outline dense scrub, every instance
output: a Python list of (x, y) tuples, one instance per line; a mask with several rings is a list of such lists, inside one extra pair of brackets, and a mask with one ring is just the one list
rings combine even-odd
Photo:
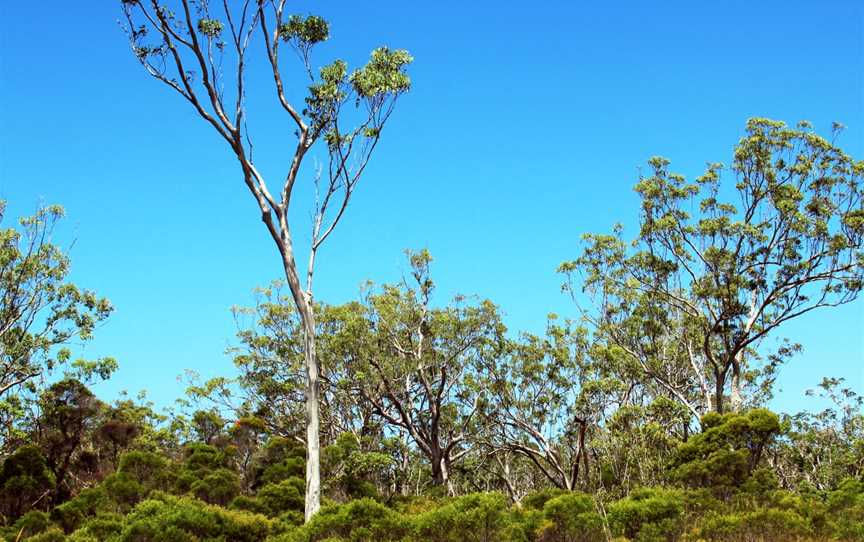
[[(637, 488), (622, 496), (547, 488), (530, 494), (516, 502), (501, 492), (471, 493), (456, 497), (425, 495), (408, 496), (378, 491), (368, 470), (346, 475), (345, 465), (330, 463), (331, 473), (343, 473), (330, 479), (330, 501), (312, 521), (302, 525), (304, 460), (301, 447), (275, 436), (253, 454), (245, 470), (238, 463), (238, 448), (221, 439), (186, 444), (174, 455), (132, 449), (121, 456), (114, 472), (55, 507), (37, 507), (17, 516), (0, 533), (7, 540), (90, 542), (175, 542), (217, 540), (244, 542), (383, 541), (404, 542), (586, 542), (598, 540), (666, 541), (711, 541), (864, 540), (864, 481), (848, 477), (832, 490), (784, 490), (763, 456), (775, 450), (775, 438), (781, 429), (778, 417), (763, 409), (743, 413), (705, 416), (702, 431), (678, 446), (668, 462), (669, 481), (661, 486)], [(9, 511), (22, 511), (26, 502), (52, 481), (42, 453), (37, 447), (23, 446), (3, 462), (0, 496)], [(325, 454), (336, 462), (361, 452), (356, 438), (346, 434)], [(362, 488), (354, 494), (345, 488)]]
[(825, 494), (799, 495), (783, 490), (770, 490), (757, 497), (747, 492), (737, 492), (731, 502), (721, 502), (705, 491), (656, 488), (640, 490), (623, 499), (605, 502), (580, 492), (566, 492), (544, 501), (528, 499), (521, 505), (513, 505), (501, 493), (477, 493), (454, 498), (415, 498), (388, 503), (368, 498), (328, 504), (310, 523), (298, 527), (295, 514), (276, 516), (208, 504), (192, 496), (175, 496), (156, 490), (122, 515), (123, 506), (108, 495), (97, 507), (82, 507), (81, 513), (72, 524), (64, 513), (28, 512), (4, 531), (7, 540), (88, 542), (103, 541), (141, 541), (164, 542), (210, 540), (293, 542), (329, 541), (458, 542), (587, 542), (599, 540), (668, 541), (711, 541), (864, 540), (864, 484), (850, 480), (839, 489)]

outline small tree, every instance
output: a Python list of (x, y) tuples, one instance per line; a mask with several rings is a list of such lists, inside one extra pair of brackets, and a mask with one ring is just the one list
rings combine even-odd
[[(666, 387), (677, 399), (687, 402), (684, 386), (672, 382), (643, 358), (644, 352), (654, 352), (692, 369), (690, 382), (712, 403), (705, 406), (723, 413), (725, 388), (729, 387), (732, 409), (739, 409), (743, 403), (742, 390), (747, 377), (748, 361), (764, 339), (784, 323), (819, 308), (842, 305), (856, 299), (864, 284), (864, 205), (861, 187), (864, 162), (856, 162), (832, 142), (815, 134), (806, 122), (793, 129), (780, 122), (759, 118), (748, 120), (746, 134), (735, 148), (732, 165), (711, 164), (705, 174), (692, 183), (669, 171), (667, 159), (651, 158), (651, 173), (635, 186), (642, 200), (639, 234), (629, 250), (618, 229), (615, 235), (589, 235), (583, 256), (560, 267), (571, 279), (568, 287), (574, 288), (576, 274), (584, 277), (583, 289), (596, 296), (600, 310), (591, 315), (600, 332), (639, 362), (648, 377)], [(617, 324), (635, 319), (652, 326), (667, 326), (640, 337), (648, 337), (647, 349), (636, 350), (616, 330)], [(657, 337), (678, 342), (674, 349), (658, 347)], [(734, 178), (734, 186), (720, 183), (725, 170)], [(673, 316), (668, 318), (645, 318), (662, 312)]]
[[(329, 38), (329, 23), (319, 16), (286, 15), (286, 0), (245, 0), (216, 2), (212, 7), (208, 0), (121, 0), (126, 29), (133, 53), (148, 73), (182, 96), (227, 144), (240, 166), (243, 180), (254, 198), (263, 221), (278, 250), (293, 301), (301, 317), (305, 333), (307, 478), (305, 515), (308, 520), (320, 506), (319, 392), (319, 370), (315, 349), (315, 314), (313, 298), (313, 278), (318, 250), (340, 221), (398, 99), (411, 85), (404, 68), (413, 60), (405, 50), (375, 49), (368, 64), (350, 73), (342, 59), (321, 67), (316, 76), (310, 56), (313, 47)], [(256, 34), (260, 34), (279, 104), (298, 140), (286, 167), (286, 174), (277, 193), (272, 191), (253, 160), (252, 139), (246, 127), (247, 72), (249, 45)], [(307, 153), (320, 142), (326, 156), (326, 165), (316, 179), (316, 193), (304, 285), (296, 260), (289, 203)], [(279, 53), (283, 43), (297, 53), (309, 90), (301, 110), (288, 100)], [(354, 104), (360, 113), (348, 111), (348, 104)]]
[[(72, 354), (66, 345), (73, 340), (88, 341), (97, 325), (113, 311), (109, 301), (88, 290), (82, 290), (67, 280), (70, 262), (63, 250), (51, 242), (54, 228), (63, 215), (63, 209), (57, 205), (41, 208), (33, 215), (20, 218), (17, 227), (0, 228), (0, 450), (7, 447), (10, 441), (23, 436), (20, 425), (25, 418), (26, 407), (33, 404), (46, 379), (58, 368), (71, 365), (71, 372), (81, 379), (96, 374), (107, 378), (117, 365), (114, 359), (106, 358), (92, 361), (72, 360)], [(5, 218), (5, 201), (0, 200), (0, 222)]]
[(561, 489), (574, 490), (580, 479), (587, 480), (589, 460), (586, 439), (589, 428), (596, 422), (590, 398), (590, 388), (604, 384), (600, 378), (593, 382), (585, 381), (598, 376), (591, 370), (587, 352), (587, 338), (583, 330), (566, 321), (562, 326), (550, 317), (544, 338), (526, 333), (509, 345), (508, 355), (493, 359), (484, 371), (484, 379), (488, 384), (492, 399), (486, 412), (485, 441), (500, 463), (508, 452), (518, 454), (530, 460), (550, 483)]
[(368, 333), (346, 343), (343, 353), (351, 370), (354, 393), (373, 407), (373, 412), (391, 426), (406, 433), (430, 463), (433, 483), (446, 489), (449, 495), (454, 493), (451, 477), (452, 467), (470, 452), (471, 435), (477, 430), (482, 412), (489, 400), (488, 391), (482, 377), (483, 367), (487, 366), (503, 352), (505, 330), (496, 307), (488, 300), (475, 305), (466, 303), (460, 295), (452, 305), (433, 309), (431, 302), (434, 286), (430, 273), (431, 256), (424, 250), (408, 254), (414, 284), (385, 285), (379, 293), (370, 294), (363, 305)]

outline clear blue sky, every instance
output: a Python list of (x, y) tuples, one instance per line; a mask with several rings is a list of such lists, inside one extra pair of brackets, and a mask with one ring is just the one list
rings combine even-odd
[[(356, 66), (378, 44), (408, 48), (417, 58), (411, 72), (416, 87), (399, 105), (345, 220), (322, 252), (317, 283), (318, 299), (336, 303), (355, 297), (362, 280), (391, 281), (404, 272), (402, 249), (427, 246), (436, 258), (433, 270), (442, 300), (456, 292), (486, 296), (502, 306), (510, 329), (541, 331), (548, 311), (575, 317), (574, 307), (560, 291), (556, 265), (577, 255), (581, 233), (608, 231), (616, 221), (632, 227), (639, 202), (632, 191), (639, 169), (652, 154), (669, 157), (678, 172), (698, 175), (706, 161), (727, 161), (748, 117), (765, 116), (792, 122), (807, 118), (824, 133), (835, 119), (849, 126), (840, 143), (856, 158), (864, 158), (864, 14), (859, 1), (667, 2), (325, 2), (296, 4), (295, 12), (314, 11), (332, 20), (332, 39), (321, 49), (320, 62), (342, 55)], [(63, 204), (68, 210), (62, 239), (77, 239), (72, 251), (74, 280), (111, 298), (117, 310), (84, 353), (116, 356), (122, 366), (111, 381), (97, 388), (102, 395), (145, 388), (159, 404), (167, 404), (183, 392), (175, 377), (188, 367), (208, 376), (231, 373), (231, 360), (222, 354), (235, 333), (229, 306), (250, 302), (252, 288), (281, 275), (277, 257), (226, 147), (180, 98), (144, 75), (117, 25), (119, 2), (0, 3), (0, 197), (9, 199), (11, 215), (30, 212), (41, 202)], [(802, 391), (825, 376), (844, 376), (864, 392), (864, 306), (861, 301), (837, 310), (821, 312), (786, 326), (782, 333), (803, 344), (805, 351), (783, 370), (776, 407), (787, 411), (806, 406)], [(276, 160), (288, 120), (253, 117), (252, 131), (264, 137), (261, 153)], [(272, 98), (269, 81), (254, 79), (253, 100)]]

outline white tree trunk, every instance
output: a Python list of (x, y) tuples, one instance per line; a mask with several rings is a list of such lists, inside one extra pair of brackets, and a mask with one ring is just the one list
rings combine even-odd
[(320, 394), (319, 373), (315, 344), (315, 321), (313, 309), (310, 305), (303, 316), (304, 332), (305, 362), (307, 371), (306, 404), (307, 429), (306, 433), (307, 443), (306, 473), (305, 516), (307, 522), (317, 513), (320, 507), (320, 495), (321, 491), (320, 476), (320, 442), (319, 437), (320, 427), (319, 398)]

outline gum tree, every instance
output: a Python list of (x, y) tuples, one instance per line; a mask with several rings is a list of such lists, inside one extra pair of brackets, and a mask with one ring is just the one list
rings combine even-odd
[[(642, 201), (639, 234), (631, 244), (622, 240), (620, 227), (614, 235), (587, 235), (584, 254), (559, 268), (572, 280), (565, 286), (575, 289), (575, 279), (581, 277), (583, 289), (594, 297), (599, 308), (590, 316), (600, 335), (638, 362), (645, 375), (685, 403), (691, 397), (705, 397), (706, 407), (723, 413), (727, 386), (733, 411), (743, 405), (743, 389), (752, 374), (751, 363), (762, 341), (785, 323), (813, 311), (855, 301), (864, 283), (864, 202), (861, 187), (864, 162), (854, 160), (831, 141), (816, 134), (806, 122), (793, 129), (778, 121), (756, 118), (748, 121), (745, 134), (735, 148), (731, 166), (714, 163), (694, 183), (670, 171), (668, 159), (651, 158), (651, 172), (635, 186)], [(673, 363), (689, 372), (691, 385), (668, 376), (664, 371)], [(785, 347), (774, 358), (787, 356), (791, 351)], [(833, 137), (841, 128), (835, 124)]]
[(471, 452), (471, 439), (490, 400), (481, 371), (502, 353), (505, 330), (496, 307), (489, 301), (471, 303), (458, 295), (451, 304), (441, 307), (431, 306), (434, 286), (430, 273), (431, 256), (426, 250), (408, 253), (412, 278), (396, 285), (384, 285), (376, 293), (370, 291), (349, 325), (342, 326), (341, 332), (330, 340), (330, 355), (340, 357), (346, 373), (350, 393), (371, 407), (372, 412), (390, 428), (408, 437), (429, 462), (433, 483), (451, 494), (455, 491), (451, 475), (454, 467)]
[[(315, 315), (313, 297), (313, 278), (318, 251), (341, 219), (392, 112), (397, 98), (411, 87), (405, 68), (413, 60), (407, 52), (383, 47), (373, 50), (370, 61), (363, 67), (350, 72), (345, 61), (337, 60), (315, 70), (311, 58), (313, 47), (329, 38), (329, 22), (318, 16), (288, 15), (285, 0), (165, 0), (121, 0), (123, 20), (133, 54), (148, 74), (181, 96), (218, 135), (238, 161), (242, 178), (253, 197), (262, 220), (279, 253), (284, 273), (305, 330), (306, 427), (307, 467), (305, 518), (309, 519), (320, 507), (319, 441), (319, 371), (315, 348)], [(253, 61), (250, 45), (256, 38), (273, 85), (274, 97), (297, 141), (283, 164), (285, 172), (277, 185), (269, 184), (253, 159), (252, 137), (247, 128), (246, 96), (250, 89), (247, 66)], [(295, 215), (289, 204), (307, 155), (318, 146), (325, 157), (315, 179), (315, 197), (304, 281), (298, 266), (291, 220)], [(293, 51), (300, 60), (298, 83), (283, 77), (283, 45)], [(307, 94), (301, 107), (289, 99), (295, 86), (306, 85)]]

